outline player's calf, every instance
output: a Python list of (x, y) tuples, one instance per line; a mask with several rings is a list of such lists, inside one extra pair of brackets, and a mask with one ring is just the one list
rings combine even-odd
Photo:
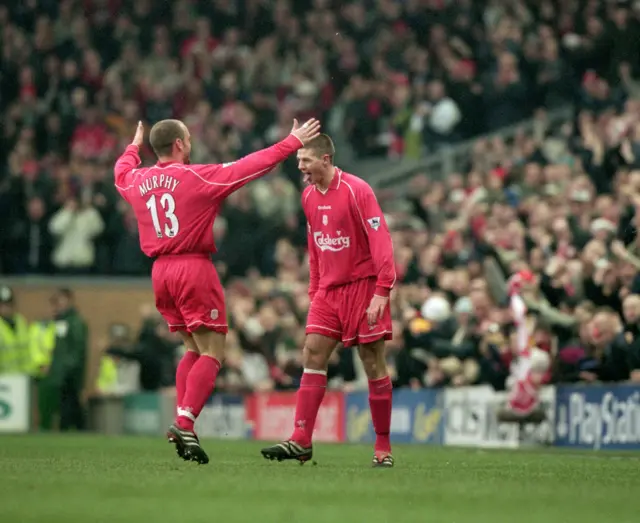
[(182, 430), (192, 432), (196, 420), (214, 389), (217, 376), (221, 367), (220, 359), (224, 349), (224, 335), (211, 331), (206, 328), (201, 328), (192, 333), (200, 355), (193, 364), (187, 376), (184, 397), (178, 405), (175, 425)]
[(311, 447), (312, 437), (318, 412), (326, 391), (327, 383), (327, 369), (328, 361), (337, 344), (336, 340), (317, 334), (308, 334), (303, 351), (303, 361), (304, 369), (299, 388), (296, 395), (296, 407), (293, 432), (290, 440), (305, 448)]
[(337, 344), (336, 340), (319, 334), (311, 333), (307, 335), (303, 352), (303, 361), (304, 369), (299, 389), (296, 395), (296, 406), (293, 432), (290, 439), (262, 449), (261, 454), (267, 459), (280, 461), (294, 459), (302, 463), (312, 459), (312, 437), (318, 412), (326, 391), (327, 381), (327, 365), (330, 357)]
[[(375, 449), (377, 453), (390, 455), (391, 450), (390, 437), (390, 432), (392, 405), (392, 382), (388, 375), (384, 353), (384, 340), (381, 339), (369, 344), (364, 344), (359, 347), (359, 354), (362, 360), (365, 371), (369, 379), (369, 402), (372, 420), (376, 436)], [(380, 459), (384, 461), (388, 465), (388, 460)]]

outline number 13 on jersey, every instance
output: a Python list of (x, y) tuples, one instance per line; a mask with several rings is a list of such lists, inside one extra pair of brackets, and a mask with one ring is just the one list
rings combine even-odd
[(146, 206), (150, 211), (153, 224), (156, 234), (158, 238), (168, 237), (171, 238), (176, 236), (179, 231), (179, 222), (175, 214), (175, 201), (173, 196), (169, 193), (165, 193), (161, 195), (159, 202), (165, 219), (164, 228), (161, 228), (157, 203), (156, 199), (156, 195), (152, 195), (147, 201)]

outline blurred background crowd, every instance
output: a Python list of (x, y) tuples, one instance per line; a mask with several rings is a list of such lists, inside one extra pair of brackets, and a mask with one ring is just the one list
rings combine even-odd
[[(525, 296), (535, 320), (535, 343), (555, 356), (549, 381), (640, 381), (640, 242), (637, 231), (640, 202), (640, 2), (593, 0), (404, 0), (303, 1), (289, 0), (179, 0), (172, 2), (112, 0), (10, 0), (0, 5), (0, 272), (6, 275), (149, 275), (150, 263), (140, 252), (134, 215), (113, 190), (113, 161), (131, 139), (137, 120), (183, 119), (192, 132), (194, 163), (227, 162), (286, 136), (293, 118), (320, 117), (335, 135), (339, 165), (366, 179), (369, 172), (358, 170), (361, 160), (422, 159), (474, 137), (475, 143), (463, 169), (435, 180), (418, 171), (408, 184), (378, 193), (393, 234), (399, 282), (393, 295), (394, 337), (387, 356), (396, 386), (431, 387), (489, 383), (502, 390), (512, 357), (512, 327), (506, 303), (505, 280), (515, 271), (529, 267), (538, 277)], [(300, 178), (293, 163), (287, 162), (275, 173), (232, 195), (214, 227), (220, 252), (214, 258), (227, 289), (230, 316), (229, 353), (220, 385), (227, 390), (296, 388), (308, 301), (305, 223), (299, 204)], [(139, 335), (117, 324), (99, 349), (119, 365), (121, 383), (127, 366), (135, 368), (124, 387), (151, 390), (172, 386), (178, 343), (147, 307)], [(333, 386), (351, 390), (366, 386), (366, 379), (351, 349), (336, 353), (330, 373)], [(551, 128), (545, 114), (558, 107), (573, 107), (572, 118)], [(505, 139), (498, 131), (532, 117), (534, 125)], [(16, 313), (11, 292), (4, 292), (3, 322)], [(153, 162), (151, 151), (144, 150), (143, 162)]]

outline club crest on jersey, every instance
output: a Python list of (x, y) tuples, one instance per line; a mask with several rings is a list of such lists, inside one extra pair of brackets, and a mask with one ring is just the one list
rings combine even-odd
[(322, 220), (322, 224), (326, 226), (328, 223), (328, 217), (327, 215), (323, 215)]
[(380, 217), (373, 217), (368, 219), (367, 220), (367, 221), (372, 229), (375, 231), (377, 231), (381, 224), (381, 220)]

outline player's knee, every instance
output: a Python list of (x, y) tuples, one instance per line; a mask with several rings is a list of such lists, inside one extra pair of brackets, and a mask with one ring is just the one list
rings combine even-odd
[(222, 363), (224, 358), (225, 344), (225, 335), (208, 329), (205, 327), (201, 327), (192, 333), (194, 340), (200, 354), (216, 358)]
[(303, 364), (304, 368), (308, 369), (317, 370), (326, 370), (328, 363), (328, 357), (326, 357), (318, 347), (309, 346), (305, 344), (303, 351)]
[(224, 363), (224, 351), (222, 350), (217, 350), (212, 348), (208, 348), (201, 351), (200, 350), (200, 355), (204, 355), (215, 358), (222, 363)]
[(379, 372), (379, 363), (374, 352), (368, 351), (364, 351), (360, 350), (360, 356), (365, 372), (369, 378), (376, 377)]
[(366, 374), (369, 379), (377, 379), (386, 375), (387, 371), (385, 356), (384, 340), (379, 340), (370, 344), (363, 344), (358, 347), (359, 354)]
[(185, 346), (186, 350), (198, 353), (200, 353), (200, 350), (196, 342), (191, 334), (187, 332), (183, 331), (179, 331), (180, 336)]
[(303, 364), (304, 368), (315, 370), (327, 370), (329, 359), (337, 343), (337, 342), (323, 336), (314, 335), (307, 336), (303, 350)]

